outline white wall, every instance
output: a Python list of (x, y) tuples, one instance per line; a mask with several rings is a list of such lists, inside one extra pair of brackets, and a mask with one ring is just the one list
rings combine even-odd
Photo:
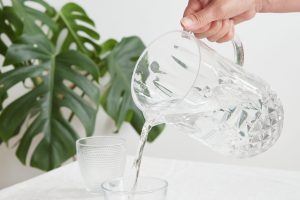
[[(298, 125), (300, 109), (298, 102), (300, 102), (300, 34), (300, 14), (263, 14), (258, 16), (253, 20), (236, 27), (245, 47), (245, 67), (250, 71), (259, 75), (264, 79), (277, 91), (283, 102), (285, 110), (285, 122), (282, 136), (274, 147), (262, 155), (247, 160), (235, 160), (224, 157), (213, 152), (209, 149), (178, 131), (173, 127), (168, 127), (155, 143), (148, 145), (146, 149), (146, 155), (182, 159), (187, 159), (211, 162), (243, 165), (294, 170), (300, 170), (300, 129)], [(95, 21), (103, 39), (111, 37), (119, 39), (124, 36), (139, 35), (147, 43), (159, 35), (169, 30), (180, 29), (179, 21), (187, 0), (101, 0), (92, 0), (86, 1), (75, 0), (84, 7)], [(37, 170), (22, 166), (16, 159), (13, 152), (2, 145), (0, 149), (0, 188), (41, 173)], [(96, 134), (103, 134), (112, 133), (114, 129), (113, 123), (104, 113), (99, 112)], [(123, 125), (120, 135), (127, 138), (129, 153), (134, 153), (138, 138), (129, 125)], [(215, 46), (224, 54), (230, 55), (232, 51), (229, 44)], [(67, 0), (50, 0), (56, 7), (60, 7)]]

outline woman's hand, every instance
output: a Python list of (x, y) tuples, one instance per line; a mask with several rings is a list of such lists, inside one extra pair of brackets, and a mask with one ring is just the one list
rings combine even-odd
[(228, 41), (232, 39), (234, 35), (234, 25), (250, 19), (254, 17), (256, 13), (261, 11), (263, 6), (262, 1), (264, 0), (189, 0), (188, 6), (185, 8), (184, 16), (181, 21), (182, 26), (185, 30), (193, 32), (197, 38), (206, 38), (213, 42), (224, 42)]

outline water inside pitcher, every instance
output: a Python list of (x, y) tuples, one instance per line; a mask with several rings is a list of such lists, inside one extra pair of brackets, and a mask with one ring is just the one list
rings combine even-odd
[(283, 122), (283, 107), (275, 92), (271, 90), (270, 86), (257, 76), (247, 72), (242, 68), (243, 60), (243, 49), (241, 43), (237, 40), (233, 41), (235, 49), (236, 63), (222, 56), (189, 33), (182, 31), (174, 31), (165, 34), (150, 44), (140, 57), (135, 68), (132, 79), (132, 94), (135, 104), (143, 113), (146, 120), (156, 124), (166, 123), (175, 125), (194, 138), (209, 146), (214, 150), (227, 155), (232, 155), (240, 158), (253, 156), (268, 150), (278, 139), (282, 130)]

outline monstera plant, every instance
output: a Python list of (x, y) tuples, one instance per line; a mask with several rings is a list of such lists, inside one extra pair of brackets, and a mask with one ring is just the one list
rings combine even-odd
[[(124, 122), (129, 122), (138, 134), (141, 130), (144, 120), (142, 114), (133, 103), (130, 91), (130, 80), (136, 60), (144, 48), (143, 42), (137, 37), (132, 36), (123, 39), (119, 42), (113, 39), (102, 42), (95, 28), (94, 22), (80, 6), (74, 3), (67, 3), (58, 11), (46, 2), (42, 0), (18, 0), (0, 1), (0, 55), (3, 61), (0, 71), (0, 143), (6, 143), (9, 148), (16, 148), (16, 155), (21, 162), (43, 170), (50, 170), (60, 165), (75, 154), (75, 142), (82, 134), (77, 132), (73, 122), (75, 118), (81, 123), (85, 131), (85, 135), (89, 136), (93, 134), (96, 122), (96, 116), (99, 104), (116, 123), (116, 133)], [(150, 134), (149, 141), (153, 141), (159, 134), (163, 127), (159, 126), (154, 128)], [(105, 87), (100, 89), (99, 84), (103, 76), (110, 77)], [(18, 87), (18, 95), (14, 98), (16, 91)], [(12, 146), (10, 141), (16, 141)]]

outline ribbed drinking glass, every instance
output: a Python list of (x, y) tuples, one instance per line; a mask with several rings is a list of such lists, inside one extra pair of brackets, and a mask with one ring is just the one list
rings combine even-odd
[(102, 193), (101, 185), (105, 180), (109, 179), (123, 176), (124, 171), (126, 162), (126, 155), (125, 140), (121, 138), (117, 137), (101, 136), (97, 136), (93, 137), (89, 137), (80, 139), (76, 141), (77, 154), (78, 162), (82, 176), (86, 186), (87, 190), (94, 193)]

